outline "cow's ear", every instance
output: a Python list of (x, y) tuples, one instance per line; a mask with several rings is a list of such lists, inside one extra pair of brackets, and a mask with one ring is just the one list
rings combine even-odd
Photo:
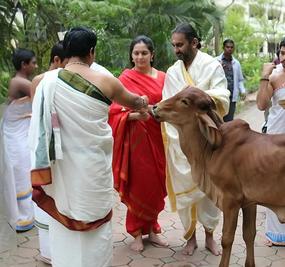
[(222, 141), (222, 137), (220, 132), (216, 124), (215, 123), (207, 113), (198, 113), (197, 115), (200, 131), (206, 139), (212, 146), (215, 149), (219, 147), (221, 145)]

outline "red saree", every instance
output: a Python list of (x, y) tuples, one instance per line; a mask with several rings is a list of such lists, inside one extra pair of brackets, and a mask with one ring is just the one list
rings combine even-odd
[[(147, 234), (151, 231), (158, 233), (162, 231), (157, 221), (158, 214), (164, 209), (164, 199), (166, 195), (165, 180), (165, 156), (161, 133), (160, 124), (151, 117), (146, 121), (126, 121), (130, 111), (117, 104), (112, 104), (109, 115), (109, 122), (113, 130), (114, 141), (113, 160), (113, 168), (115, 189), (119, 192), (122, 201), (128, 208), (126, 222), (127, 232), (134, 236), (140, 234)], [(162, 96), (162, 91), (164, 83), (165, 73), (159, 71), (156, 79), (136, 71), (127, 69), (121, 75), (119, 79), (128, 90), (135, 93), (149, 96), (149, 104), (154, 104), (160, 101)]]

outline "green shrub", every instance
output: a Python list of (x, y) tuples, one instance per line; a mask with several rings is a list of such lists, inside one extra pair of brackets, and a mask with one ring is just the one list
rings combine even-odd
[(5, 102), (6, 98), (7, 98), (8, 90), (8, 86), (10, 78), (10, 74), (7, 72), (1, 72), (0, 75), (0, 104), (4, 102)]
[(254, 56), (241, 60), (241, 63), (243, 74), (245, 78), (245, 86), (247, 90), (248, 93), (251, 93), (257, 91), (259, 86), (260, 74), (262, 69), (263, 63), (268, 61), (268, 57), (256, 57)]

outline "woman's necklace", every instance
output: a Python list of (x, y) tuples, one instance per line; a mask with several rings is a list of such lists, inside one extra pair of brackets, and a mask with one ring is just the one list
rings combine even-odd
[(89, 69), (89, 65), (86, 63), (79, 61), (72, 61), (74, 62), (67, 63), (65, 67), (67, 67), (71, 65), (75, 65), (76, 64), (88, 67)]

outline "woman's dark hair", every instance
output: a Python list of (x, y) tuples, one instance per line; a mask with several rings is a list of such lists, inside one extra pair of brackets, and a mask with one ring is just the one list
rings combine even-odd
[[(143, 43), (147, 46), (148, 50), (151, 52), (151, 55), (154, 51), (154, 45), (152, 39), (144, 35), (140, 35), (133, 39), (133, 40), (130, 45), (129, 56), (129, 60), (132, 67), (135, 65), (132, 58), (132, 53), (135, 45), (142, 42)], [(151, 66), (153, 66), (154, 54), (151, 63), (150, 61)]]
[(188, 23), (184, 22), (176, 26), (174, 30), (173, 29), (172, 34), (175, 33), (183, 33), (188, 41), (191, 42), (195, 37), (198, 41), (198, 43), (197, 48), (200, 49), (201, 47), (201, 43), (200, 45), (201, 40), (198, 35), (195, 29)]
[(60, 59), (62, 63), (66, 57), (66, 52), (63, 47), (63, 41), (60, 41), (56, 43), (52, 48), (50, 56), (50, 60), (49, 64), (53, 63), (54, 57), (57, 56), (60, 58)]
[(12, 56), (12, 62), (16, 70), (19, 71), (21, 69), (22, 63), (23, 62), (27, 64), (29, 64), (33, 57), (35, 57), (35, 53), (31, 50), (20, 48), (19, 48), (15, 50)]
[(95, 33), (92, 29), (85, 27), (79, 26), (81, 27), (75, 27), (73, 28), (65, 34), (63, 42), (63, 47), (66, 52), (66, 56), (69, 58), (75, 56), (82, 58), (86, 57), (89, 53), (91, 49), (95, 50), (95, 48), (97, 41), (97, 37)]

